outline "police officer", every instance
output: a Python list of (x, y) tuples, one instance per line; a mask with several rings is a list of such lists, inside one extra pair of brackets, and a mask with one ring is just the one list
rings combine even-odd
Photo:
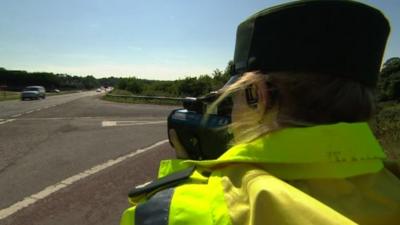
[[(232, 122), (229, 127), (234, 136), (234, 146), (217, 159), (200, 161), (168, 160), (161, 162), (158, 180), (130, 192), (131, 207), (122, 214), (121, 225), (133, 225), (152, 224), (156, 225), (197, 224), (201, 225), (225, 224), (400, 224), (400, 181), (382, 166), (385, 155), (366, 122), (371, 118), (373, 111), (373, 93), (390, 27), (384, 15), (376, 9), (358, 2), (339, 0), (328, 0), (322, 1), (311, 0), (293, 2), (263, 10), (253, 15), (238, 26), (234, 60), (236, 76), (235, 81), (222, 90), (221, 99), (231, 95), (233, 99)], [(256, 97), (250, 103), (246, 91), (250, 88)], [(175, 147), (184, 152), (177, 138), (173, 137)]]

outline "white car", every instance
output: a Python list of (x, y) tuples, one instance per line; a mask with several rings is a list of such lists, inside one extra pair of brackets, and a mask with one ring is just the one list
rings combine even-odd
[(21, 100), (23, 101), (27, 99), (41, 99), (39, 98), (45, 99), (46, 97), (46, 91), (44, 87), (40, 86), (29, 86), (25, 88), (24, 88), (22, 92), (21, 93)]

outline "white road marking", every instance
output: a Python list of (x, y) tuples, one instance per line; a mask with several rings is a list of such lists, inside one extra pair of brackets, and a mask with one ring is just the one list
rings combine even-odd
[(116, 126), (117, 122), (116, 124), (116, 121), (102, 121), (102, 127), (105, 127)]
[(10, 116), (14, 118), (22, 116), (24, 114), (28, 114), (32, 113), (36, 111), (39, 111), (43, 108), (39, 108), (37, 109), (36, 109), (25, 112), (18, 114), (17, 114)]
[(0, 121), (0, 125), (10, 122), (15, 121), (15, 119), (7, 119), (9, 120), (4, 120)]
[(80, 119), (86, 119), (101, 120), (108, 119), (104, 117), (34, 117), (32, 118), (20, 118), (17, 120), (63, 120)]
[(162, 124), (163, 124), (167, 122), (166, 120), (162, 120), (160, 121), (102, 121), (102, 127), (120, 126), (126, 126), (143, 125)]
[(163, 124), (168, 122), (165, 120), (161, 121), (142, 121), (144, 122), (140, 121), (135, 122), (133, 121), (117, 121), (117, 126), (123, 126), (140, 125), (144, 125), (159, 124)]
[(82, 172), (65, 179), (58, 183), (49, 186), (45, 188), (41, 191), (30, 196), (26, 197), (22, 200), (6, 208), (0, 210), (0, 220), (4, 219), (22, 209), (32, 204), (41, 199), (43, 199), (56, 192), (76, 182), (110, 167), (123, 161), (143, 153), (151, 150), (169, 141), (167, 140), (162, 140), (148, 147), (141, 149), (139, 149), (131, 153), (121, 157), (107, 161), (107, 162), (100, 164)]
[(46, 118), (42, 118), (38, 117), (40, 118), (21, 118), (17, 120), (29, 120), (27, 121), (32, 120), (63, 120), (74, 119), (78, 119), (75, 117), (60, 117)]

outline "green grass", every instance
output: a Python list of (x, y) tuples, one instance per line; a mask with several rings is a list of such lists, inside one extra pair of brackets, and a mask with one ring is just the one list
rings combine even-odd
[(20, 92), (6, 91), (0, 91), (0, 101), (12, 100), (19, 99), (20, 97)]
[[(126, 90), (114, 89), (108, 94), (103, 96), (102, 99), (104, 100), (116, 102), (120, 103), (141, 104), (147, 104), (168, 105), (182, 105), (181, 101), (176, 100), (160, 99), (148, 99), (134, 98), (130, 98), (129, 96), (133, 96), (131, 92)], [(128, 97), (116, 97), (111, 95), (121, 95), (126, 96)]]
[(111, 91), (110, 94), (117, 95), (126, 95), (128, 96), (133, 94), (130, 92), (130, 91), (118, 89), (115, 89)]

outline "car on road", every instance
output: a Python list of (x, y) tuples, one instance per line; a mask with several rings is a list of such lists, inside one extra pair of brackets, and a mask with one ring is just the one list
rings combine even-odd
[(28, 99), (41, 99), (39, 98), (45, 99), (46, 97), (46, 91), (44, 87), (42, 86), (26, 86), (21, 93), (21, 99), (22, 101)]

